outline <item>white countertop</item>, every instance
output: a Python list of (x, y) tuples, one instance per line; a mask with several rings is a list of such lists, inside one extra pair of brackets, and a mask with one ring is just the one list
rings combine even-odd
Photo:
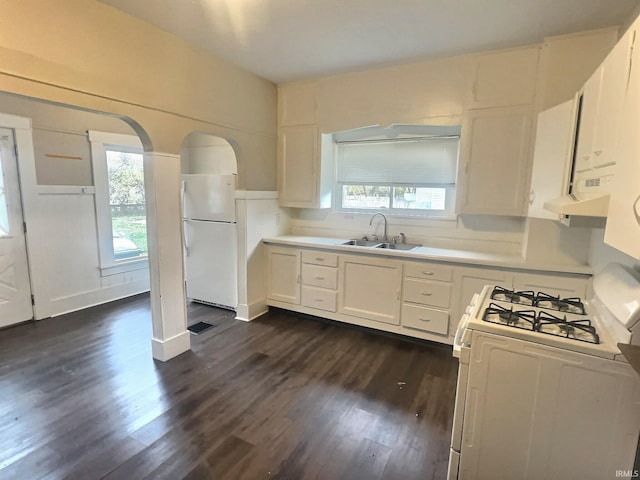
[(498, 267), (578, 274), (591, 274), (593, 270), (587, 265), (569, 265), (547, 264), (527, 261), (518, 255), (510, 255), (462, 250), (435, 248), (424, 246), (405, 251), (346, 245), (342, 245), (350, 239), (319, 237), (297, 236), (287, 235), (277, 237), (263, 238), (263, 242), (269, 244), (294, 246), (339, 251), (346, 253), (376, 255), (418, 260), (427, 260)]

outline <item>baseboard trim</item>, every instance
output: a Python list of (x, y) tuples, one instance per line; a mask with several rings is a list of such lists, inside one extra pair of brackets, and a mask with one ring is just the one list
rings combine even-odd
[(268, 307), (265, 300), (261, 300), (250, 304), (239, 304), (236, 311), (236, 319), (243, 321), (251, 321), (261, 316), (268, 312)]
[(185, 352), (190, 350), (190, 333), (186, 331), (164, 341), (152, 337), (152, 355), (154, 359), (165, 362)]

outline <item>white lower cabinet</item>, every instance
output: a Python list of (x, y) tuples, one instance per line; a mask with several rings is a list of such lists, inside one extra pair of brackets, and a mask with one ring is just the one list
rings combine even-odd
[(446, 340), (449, 330), (450, 310), (453, 286), (451, 281), (453, 276), (453, 267), (449, 265), (430, 262), (404, 262), (403, 289), (403, 301), (401, 313), (401, 322), (404, 333), (438, 341), (438, 337), (429, 336), (429, 334), (443, 336)]
[(303, 306), (328, 312), (336, 312), (337, 302), (338, 272), (338, 255), (332, 253), (311, 251), (302, 251), (302, 258), (301, 276), (302, 286), (302, 296), (301, 303)]
[(268, 305), (422, 339), (451, 344), (459, 321), (472, 296), (488, 284), (521, 290), (541, 291), (562, 297), (585, 297), (588, 275), (509, 270), (505, 268), (470, 266), (433, 261), (409, 260), (371, 254), (355, 255), (323, 250), (270, 245), (268, 249)]
[(296, 305), (300, 304), (300, 296), (301, 292), (300, 283), (300, 250), (293, 248), (273, 247), (269, 249), (268, 262), (268, 300), (272, 300), (289, 304)]
[(338, 304), (338, 311), (343, 314), (389, 324), (400, 325), (400, 289), (402, 278), (402, 263), (396, 260), (374, 258), (367, 256), (345, 256), (340, 257), (339, 265), (340, 271), (340, 294)]
[(403, 327), (446, 336), (448, 334), (449, 320), (449, 312), (407, 303), (403, 303), (401, 314), (402, 324)]

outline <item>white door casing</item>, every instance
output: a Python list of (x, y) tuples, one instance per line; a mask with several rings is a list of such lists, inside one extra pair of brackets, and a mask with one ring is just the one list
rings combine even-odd
[(19, 182), (17, 160), (15, 154), (13, 131), (5, 128), (0, 128), (0, 328), (9, 325), (32, 319), (33, 313), (31, 298), (31, 291), (27, 258)]

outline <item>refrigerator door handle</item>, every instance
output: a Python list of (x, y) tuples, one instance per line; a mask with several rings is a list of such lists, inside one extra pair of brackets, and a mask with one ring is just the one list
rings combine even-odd
[(184, 216), (185, 208), (185, 204), (186, 186), (186, 182), (187, 181), (183, 180), (181, 182), (181, 208)]
[(183, 231), (185, 256), (189, 257), (189, 249), (188, 234), (187, 232), (188, 228), (188, 224), (185, 220)]

